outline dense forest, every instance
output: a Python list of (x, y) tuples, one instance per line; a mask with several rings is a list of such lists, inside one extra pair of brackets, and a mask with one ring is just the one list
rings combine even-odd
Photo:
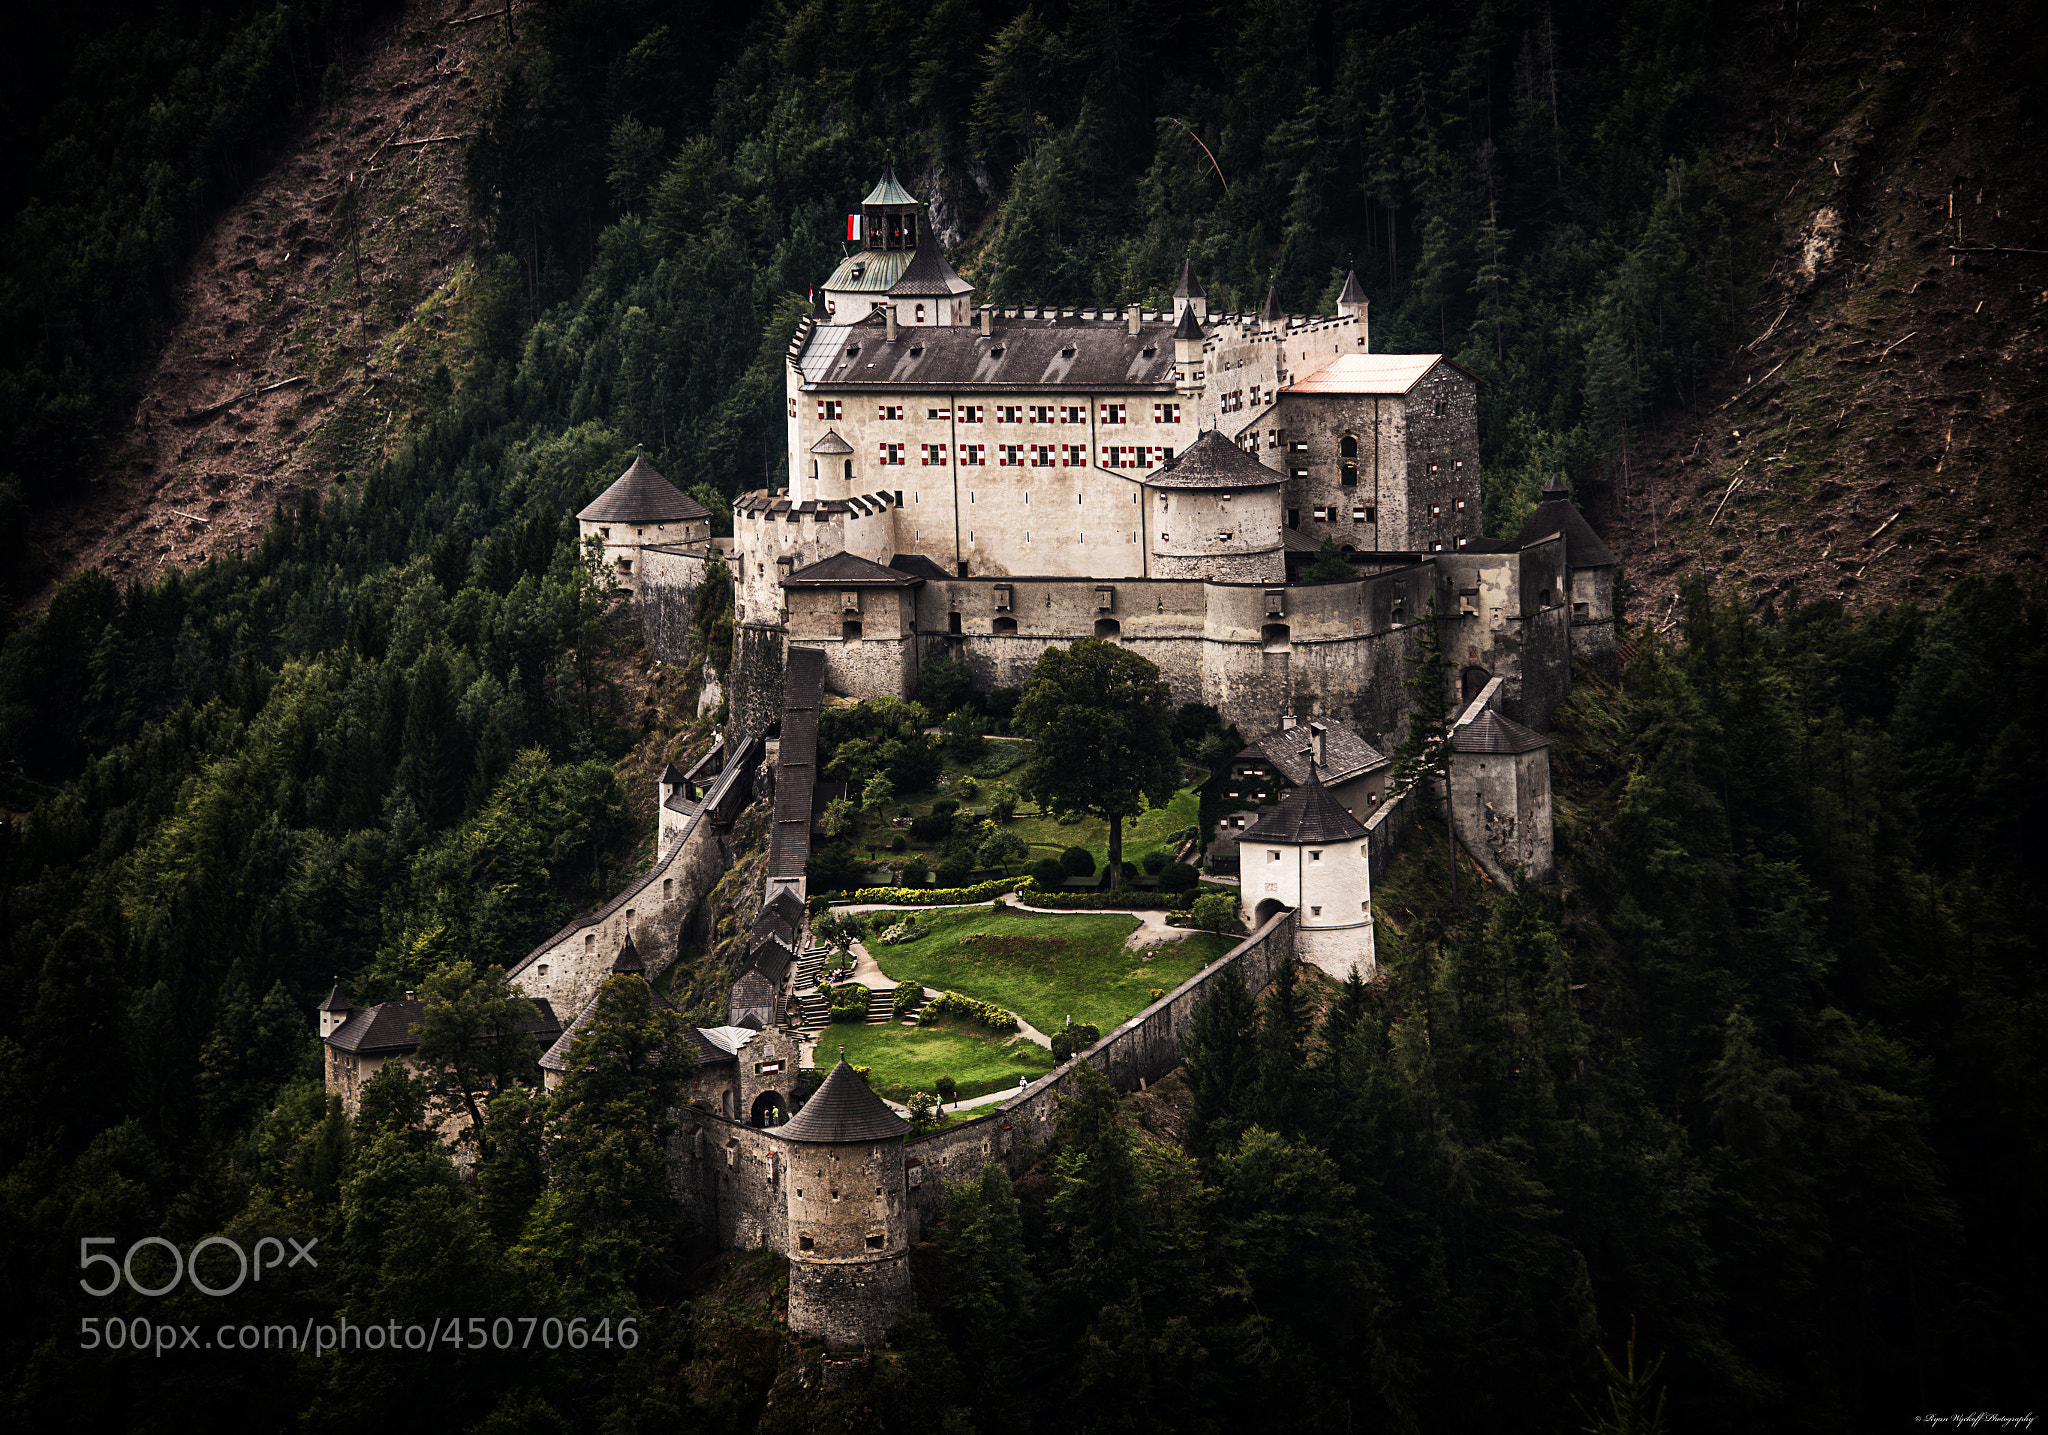
[[(1370, 293), (1376, 350), (1448, 352), (1479, 374), (1489, 532), (1514, 532), (1547, 472), (1593, 489), (1634, 422), (1690, 398), (1747, 304), (1753, 250), (1710, 147), (1717, 66), (1758, 61), (1795, 17), (1773, 15), (1731, 56), (1723, 11), (1694, 0), (1424, 5), (605, 4), (518, 5), (466, 156), (479, 243), (446, 364), (420, 379), (416, 420), (387, 461), (366, 455), (276, 515), (256, 552), (125, 588), (93, 571), (0, 628), (0, 1183), (4, 1396), (16, 1422), (118, 1428), (195, 1423), (229, 1405), (250, 1426), (398, 1423), (469, 1429), (1261, 1427), (1643, 1429), (1661, 1397), (1668, 1428), (1884, 1429), (1919, 1410), (2028, 1408), (2042, 1337), (2038, 1208), (2048, 1130), (2040, 900), (2048, 611), (2010, 582), (1960, 584), (1938, 609), (1851, 614), (1823, 601), (1752, 613), (1692, 589), (1681, 628), (1641, 645), (1619, 686), (1586, 679), (1557, 721), (1559, 887), (1452, 899), (1416, 842), (1389, 889), (1386, 989), (1216, 1003), (1183, 1077), (1193, 1114), (1184, 1151), (1136, 1104), (1090, 1093), (1033, 1174), (964, 1187), (920, 1266), (928, 1307), (867, 1393), (819, 1392), (773, 1319), (774, 1276), (742, 1260), (710, 1280), (651, 1172), (668, 1087), (643, 1056), (665, 1036), (657, 1009), (602, 1013), (622, 1060), (550, 1102), (502, 1095), (473, 1181), (417, 1125), (422, 1091), (387, 1080), (352, 1123), (321, 1092), (311, 1009), (337, 978), (365, 1002), (508, 961), (613, 887), (643, 847), (617, 773), (651, 734), (621, 682), (635, 661), (565, 521), (645, 445), (663, 471), (714, 505), (761, 483), (779, 459), (782, 351), (808, 292), (837, 260), (840, 215), (893, 162), (991, 299), (1159, 302), (1191, 254), (1216, 305), (1327, 309), (1351, 267)], [(89, 477), (136, 370), (174, 324), (176, 280), (211, 216), (346, 74), (354, 45), (393, 6), (287, 3), (132, 6), (14, 21), (0, 114), (21, 144), (0, 159), (0, 534)], [(327, 1261), (237, 1298), (237, 1319), (632, 1316), (646, 1334), (632, 1350), (146, 1357), (79, 1350), (80, 1318), (202, 1319), (206, 1301), (81, 1294), (79, 1240), (317, 1234)]]

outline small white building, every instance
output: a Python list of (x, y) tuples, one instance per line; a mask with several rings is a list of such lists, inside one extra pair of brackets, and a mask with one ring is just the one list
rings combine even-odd
[(597, 538), (602, 542), (604, 561), (616, 584), (638, 599), (646, 549), (686, 547), (709, 549), (711, 512), (675, 487), (648, 462), (643, 449), (624, 473), (607, 490), (577, 515), (581, 539)]
[(1305, 780), (1241, 836), (1241, 897), (1246, 923), (1254, 928), (1282, 909), (1296, 910), (1295, 955), (1341, 983), (1355, 970), (1368, 979), (1376, 969), (1366, 828), (1330, 795), (1312, 761)]

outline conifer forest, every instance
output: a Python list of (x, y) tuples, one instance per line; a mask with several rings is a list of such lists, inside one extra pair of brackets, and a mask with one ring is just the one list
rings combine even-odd
[[(16, 8), (0, 29), (0, 1008), (0, 1407), (15, 1430), (859, 1431), (1868, 1432), (2048, 1412), (2048, 593), (2047, 233), (2039, 155), (2048, 109), (2048, 14), (2019, 0), (1453, 0), (990, 0), (210, 0)], [(1427, 814), (1374, 892), (1379, 975), (1340, 986), (1288, 968), (1261, 994), (1219, 981), (1171, 1078), (1130, 1094), (1090, 1077), (1024, 1173), (962, 1171), (911, 1257), (918, 1299), (860, 1385), (835, 1385), (783, 1320), (780, 1257), (709, 1248), (668, 1187), (679, 1025), (719, 1027), (731, 974), (716, 942), (688, 947), (648, 996), (596, 1008), (612, 1061), (542, 1090), (517, 1039), (469, 1069), (510, 965), (649, 865), (657, 773), (704, 756), (723, 710), (697, 699), (735, 660), (730, 590), (707, 582), (693, 617), (704, 668), (653, 663), (573, 521), (643, 450), (729, 536), (736, 499), (785, 480), (784, 353), (843, 251), (846, 213), (893, 168), (982, 302), (1164, 308), (1190, 260), (1216, 310), (1330, 314), (1355, 270), (1378, 353), (1444, 353), (1477, 377), (1485, 535), (1516, 536), (1556, 474), (1621, 560), (1617, 672), (1579, 671), (1549, 731), (1557, 881), (1491, 884)], [(588, 1317), (635, 1342), (408, 1350), (87, 1348), (81, 1322), (212, 1327)], [(337, 984), (362, 1005), (420, 993), (452, 1016), (428, 1033), (467, 1081), (386, 1068), (350, 1116), (325, 1086), (316, 1007)], [(292, 1234), (319, 1258), (263, 1270), (232, 1297), (139, 1293), (153, 1255), (104, 1297), (90, 1253)], [(211, 490), (137, 456), (197, 435), (201, 407), (283, 384)], [(954, 708), (1002, 720), (987, 694), (920, 695), (932, 711), (884, 713), (897, 791), (933, 780)], [(1754, 504), (1729, 456), (1761, 434), (1780, 464)], [(484, 1085), (460, 1151), (426, 1115)], [(1172, 739), (1188, 764), (1235, 751), (1201, 722)], [(304, 233), (263, 217), (293, 191), (322, 196)], [(278, 272), (258, 318), (204, 317)], [(214, 386), (153, 410), (176, 364)], [(337, 277), (293, 290), (294, 250)]]

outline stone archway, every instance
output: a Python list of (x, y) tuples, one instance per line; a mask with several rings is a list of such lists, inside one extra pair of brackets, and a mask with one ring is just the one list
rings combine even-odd
[(1276, 914), (1286, 909), (1286, 904), (1275, 898), (1268, 898), (1259, 902), (1253, 913), (1252, 928), (1255, 932)]
[(789, 1116), (788, 1104), (779, 1093), (771, 1090), (760, 1093), (754, 1100), (749, 1117), (749, 1124), (758, 1128), (779, 1124)]
[(1462, 702), (1468, 704), (1477, 697), (1491, 679), (1492, 675), (1485, 668), (1475, 665), (1465, 667), (1461, 676)]

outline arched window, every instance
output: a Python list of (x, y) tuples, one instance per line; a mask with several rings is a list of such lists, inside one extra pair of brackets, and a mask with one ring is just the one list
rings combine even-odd
[(993, 620), (993, 631), (994, 635), (1008, 636), (1015, 635), (1018, 629), (1016, 619), (1008, 617), (998, 617)]
[(1112, 617), (1096, 620), (1094, 627), (1094, 636), (1100, 640), (1115, 642), (1120, 640), (1120, 622)]
[(1285, 653), (1291, 651), (1291, 631), (1289, 625), (1283, 623), (1265, 624), (1262, 629), (1261, 646), (1264, 653)]
[(849, 458), (844, 461), (844, 476), (849, 482), (854, 478), (853, 461)]
[(915, 317), (914, 322), (918, 324), (924, 324), (926, 317), (926, 309), (924, 304), (920, 303), (915, 305)]
[(1358, 440), (1354, 435), (1346, 434), (1340, 441), (1340, 457), (1348, 459), (1355, 459), (1358, 455)]

